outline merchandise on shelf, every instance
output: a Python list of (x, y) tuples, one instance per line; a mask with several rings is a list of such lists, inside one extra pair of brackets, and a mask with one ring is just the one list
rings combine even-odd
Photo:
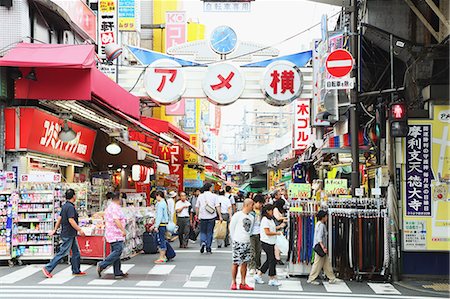
[(146, 193), (142, 192), (143, 193), (131, 193), (127, 192), (125, 193), (127, 198), (124, 201), (124, 206), (128, 206), (132, 205), (136, 207), (139, 207), (146, 206), (146, 200), (147, 196)]
[[(127, 232), (124, 249), (122, 254), (122, 258), (126, 258), (142, 250), (143, 244), (142, 236), (146, 230), (145, 227), (154, 217), (154, 212), (153, 208), (144, 208), (131, 206), (123, 209), (126, 221), (125, 229)], [(106, 240), (103, 238), (105, 231), (105, 225), (103, 217), (104, 212), (97, 212), (92, 217), (79, 219), (79, 224), (85, 233), (87, 237), (78, 237), (79, 241), (81, 254), (82, 258), (89, 259), (89, 258), (98, 259), (104, 257), (108, 250), (107, 246), (103, 246), (104, 252), (99, 255), (90, 248), (94, 242), (98, 248), (98, 237), (102, 237), (101, 244), (105, 245)], [(96, 238), (91, 241), (87, 243), (86, 242), (90, 238)], [(84, 243), (79, 240), (83, 239)]]
[(14, 229), (15, 224), (13, 220), (15, 209), (14, 207), (17, 201), (18, 197), (18, 193), (12, 192), (3, 191), (0, 195), (0, 259), (10, 259), (11, 257), (12, 233)]

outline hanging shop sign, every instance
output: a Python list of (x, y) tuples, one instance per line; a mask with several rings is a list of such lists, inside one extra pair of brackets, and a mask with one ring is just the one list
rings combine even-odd
[(22, 174), (20, 177), (20, 182), (35, 183), (57, 183), (61, 182), (61, 174), (52, 172), (33, 172), (26, 174)]
[(306, 149), (311, 142), (311, 134), (310, 111), (310, 99), (297, 99), (295, 103), (295, 108), (294, 114), (295, 112), (294, 133), (293, 144), (292, 146), (293, 150), (302, 150)]
[(235, 12), (233, 13), (240, 12), (251, 12), (251, 6), (250, 2), (237, 1), (225, 2), (208, 1), (204, 1), (203, 8), (205, 13), (206, 12)]
[[(5, 142), (7, 150), (27, 150), (46, 154), (51, 156), (71, 159), (90, 163), (91, 157), (95, 141), (96, 131), (69, 121), (68, 122), (69, 127), (75, 131), (76, 136), (72, 141), (66, 142), (61, 141), (58, 136), (63, 124), (63, 120), (46, 112), (33, 108), (20, 108), (19, 112), (14, 108), (5, 108), (6, 130), (6, 138)], [(20, 127), (20, 132), (16, 138), (16, 127)], [(19, 118), (16, 113), (19, 113)]]
[(66, 12), (69, 16), (72, 22), (73, 22), (86, 33), (88, 34), (91, 39), (95, 42), (97, 41), (97, 21), (95, 13), (92, 11), (86, 3), (86, 1), (78, 0), (51, 0)]
[(245, 84), (244, 78), (240, 70), (233, 65), (225, 63), (209, 66), (202, 83), (203, 90), (210, 102), (216, 105), (228, 105), (234, 103), (240, 97), (244, 90)]
[(166, 106), (165, 112), (167, 114), (165, 115), (181, 116), (185, 115), (185, 99), (181, 99), (181, 100), (173, 104)]
[[(196, 133), (197, 131), (197, 118), (199, 118), (199, 111), (197, 111), (197, 101), (196, 99), (185, 99), (185, 113), (184, 120), (183, 129), (185, 132), (189, 132)], [(201, 108), (199, 107), (198, 107), (199, 110)]]
[(265, 95), (265, 101), (271, 105), (278, 106), (283, 106), (290, 103), (300, 96), (303, 89), (304, 80), (303, 79), (303, 75), (299, 68), (294, 64), (288, 61), (275, 61), (267, 66), (261, 84), (262, 91)]
[(351, 54), (347, 51), (343, 49), (337, 49), (330, 53), (327, 58), (325, 66), (328, 73), (334, 77), (340, 78), (344, 77), (350, 73), (353, 67), (353, 58)]
[(166, 14), (165, 32), (166, 42), (165, 46), (166, 52), (170, 48), (180, 44), (184, 44), (187, 40), (187, 28), (186, 13), (183, 11), (167, 11)]
[(343, 195), (348, 194), (348, 184), (347, 179), (325, 179), (325, 184), (324, 188), (325, 192), (330, 193), (328, 194)]
[[(450, 113), (447, 105), (442, 106), (433, 106), (433, 120), (409, 120), (409, 132), (404, 143), (404, 149), (406, 161), (404, 172), (403, 189), (403, 208), (404, 212), (403, 223), (403, 247), (405, 251), (450, 251), (450, 198), (448, 182), (450, 178), (450, 130), (448, 124)], [(420, 164), (415, 162), (421, 158)]]
[[(184, 152), (184, 162), (187, 164), (198, 164), (199, 162), (199, 155), (195, 153), (192, 151), (186, 149)], [(199, 138), (198, 134), (191, 134), (190, 137), (190, 142), (194, 147), (198, 148), (199, 146)]]
[(431, 125), (414, 125), (409, 127), (409, 132), (406, 138), (407, 149), (406, 154), (406, 176), (407, 180), (406, 185), (406, 216), (431, 216), (431, 182), (433, 174), (431, 170), (431, 142), (430, 138), (431, 134)]
[(177, 180), (177, 184), (181, 192), (183, 185), (183, 178), (184, 174), (183, 170), (184, 166), (184, 149), (179, 145), (162, 145), (160, 153), (160, 158), (165, 161), (169, 161), (169, 166), (170, 174)]
[(302, 199), (300, 198), (306, 199), (311, 197), (311, 184), (303, 183), (290, 183), (288, 189), (288, 194), (289, 198)]
[(120, 31), (136, 31), (137, 29), (136, 23), (138, 18), (137, 17), (137, 13), (139, 10), (140, 5), (140, 1), (132, 0), (118, 0), (118, 27)]
[(106, 59), (105, 45), (111, 44), (118, 43), (118, 39), (117, 28), (118, 30), (117, 21), (117, 13), (116, 15), (117, 4), (116, 0), (99, 0), (98, 5), (99, 8), (98, 11), (99, 34), (100, 44), (98, 55), (100, 59)]
[(167, 105), (172, 104), (180, 100), (185, 88), (184, 73), (179, 63), (173, 60), (167, 59), (161, 59), (154, 62), (146, 69), (144, 79), (144, 87), (148, 95), (154, 100), (163, 105)]

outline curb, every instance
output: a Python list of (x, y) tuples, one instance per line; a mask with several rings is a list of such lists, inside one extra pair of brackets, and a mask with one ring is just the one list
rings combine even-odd
[(448, 297), (450, 293), (448, 292), (438, 292), (415, 287), (399, 282), (392, 282), (395, 284), (404, 288), (415, 291), (435, 295), (443, 296), (443, 295)]

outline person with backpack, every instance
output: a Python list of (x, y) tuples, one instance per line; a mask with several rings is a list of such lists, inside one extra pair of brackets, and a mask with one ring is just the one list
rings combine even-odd
[(236, 203), (235, 198), (231, 192), (231, 186), (226, 186), (225, 189), (225, 197), (229, 199), (232, 207), (232, 214), (229, 216), (232, 216), (235, 212), (236, 214)]
[(220, 205), (218, 200), (218, 196), (211, 192), (213, 187), (211, 183), (206, 183), (203, 187), (203, 193), (199, 195), (196, 204), (196, 213), (200, 221), (200, 238), (201, 244), (200, 253), (204, 253), (206, 248), (206, 252), (210, 254), (213, 252), (211, 248), (213, 239), (213, 235), (215, 224), (217, 217), (220, 221), (224, 221), (220, 212)]
[(121, 255), (124, 247), (124, 243), (126, 235), (125, 224), (125, 216), (122, 209), (120, 194), (117, 192), (113, 194), (112, 201), (108, 206), (105, 211), (104, 217), (105, 221), (105, 237), (111, 248), (111, 253), (102, 261), (97, 263), (97, 272), (99, 277), (102, 275), (102, 271), (112, 264), (113, 266), (114, 277), (117, 279), (123, 278), (128, 276), (128, 274), (121, 271)]
[(218, 239), (217, 242), (217, 248), (221, 248), (223, 244), (226, 248), (230, 245), (229, 236), (229, 225), (232, 213), (232, 207), (231, 203), (229, 199), (225, 197), (225, 194), (224, 190), (220, 190), (218, 199), (219, 201), (221, 213), (223, 220), (226, 221), (227, 228), (226, 231), (225, 239), (223, 240)]

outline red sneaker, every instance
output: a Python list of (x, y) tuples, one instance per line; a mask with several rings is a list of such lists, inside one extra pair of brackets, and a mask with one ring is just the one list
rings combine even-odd
[(240, 285), (239, 289), (242, 290), (253, 291), (254, 289), (254, 288), (246, 284), (245, 285), (241, 284)]
[(237, 290), (237, 284), (236, 283), (232, 283), (231, 288), (231, 290)]
[(45, 277), (50, 278), (54, 277), (53, 276), (45, 267), (41, 269), (43, 270), (42, 271)]
[(71, 275), (78, 276), (83, 276), (88, 274), (85, 272), (80, 272), (78, 273), (74, 273)]

